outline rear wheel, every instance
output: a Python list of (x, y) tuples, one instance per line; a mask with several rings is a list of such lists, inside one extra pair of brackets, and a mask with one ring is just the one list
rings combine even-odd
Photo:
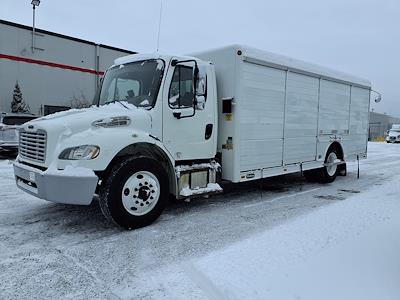
[(166, 172), (163, 168), (156, 160), (145, 157), (139, 158), (130, 158), (116, 164), (100, 189), (100, 203), (101, 209), (106, 218), (127, 229), (134, 229), (149, 225), (157, 219), (164, 209), (168, 200), (168, 181)]
[(328, 151), (325, 161), (325, 163), (332, 165), (325, 166), (322, 168), (304, 171), (303, 174), (308, 181), (312, 182), (329, 183), (333, 182), (336, 178), (338, 173), (338, 166), (336, 163), (338, 156), (337, 149), (333, 148)]
[(324, 163), (331, 164), (331, 165), (324, 166), (321, 170), (321, 176), (319, 181), (322, 183), (330, 183), (334, 181), (336, 179), (338, 171), (338, 166), (336, 163), (338, 156), (336, 149), (331, 149), (327, 154), (327, 156)]

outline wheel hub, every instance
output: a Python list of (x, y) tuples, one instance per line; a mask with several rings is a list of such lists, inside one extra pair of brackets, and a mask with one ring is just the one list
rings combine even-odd
[(147, 171), (139, 171), (127, 179), (122, 190), (122, 202), (125, 209), (131, 214), (137, 216), (145, 215), (153, 209), (157, 203), (160, 195), (160, 183), (155, 175)]
[(145, 201), (149, 198), (150, 198), (151, 191), (149, 187), (145, 186), (144, 186), (140, 188), (138, 194), (138, 198), (144, 201)]
[(327, 159), (327, 163), (329, 163), (332, 165), (329, 165), (326, 169), (329, 176), (334, 176), (337, 170), (337, 164), (335, 164), (335, 162), (337, 159), (337, 155), (333, 152), (331, 152), (328, 157)]

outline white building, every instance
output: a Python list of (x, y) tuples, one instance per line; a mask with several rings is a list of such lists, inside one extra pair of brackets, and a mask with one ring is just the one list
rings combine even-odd
[(114, 59), (134, 52), (92, 42), (39, 29), (36, 29), (34, 48), (32, 40), (32, 27), (0, 20), (0, 111), (11, 112), (11, 104), (14, 88), (17, 81), (20, 85), (24, 100), (30, 106), (30, 110), (33, 114), (42, 115), (67, 108), (91, 103), (93, 99), (100, 77), (106, 69), (113, 63)]

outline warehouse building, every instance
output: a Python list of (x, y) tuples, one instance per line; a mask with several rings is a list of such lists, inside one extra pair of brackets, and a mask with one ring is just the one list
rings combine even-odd
[(31, 114), (42, 115), (72, 107), (81, 107), (91, 104), (101, 76), (104, 72), (113, 62), (115, 58), (135, 53), (134, 52), (55, 33), (39, 29), (35, 29), (34, 40), (32, 27), (0, 20), (0, 111), (10, 112), (14, 89), (17, 82), (20, 87), (24, 101), (29, 105)]
[(370, 115), (369, 136), (369, 140), (375, 140), (379, 139), (383, 140), (383, 138), (388, 130), (392, 127), (393, 124), (400, 124), (400, 118), (398, 118), (385, 114), (370, 111)]

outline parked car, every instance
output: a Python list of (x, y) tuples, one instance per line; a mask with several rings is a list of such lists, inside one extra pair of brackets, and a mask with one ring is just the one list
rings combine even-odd
[(386, 142), (389, 143), (395, 143), (400, 142), (400, 124), (393, 124), (391, 129), (389, 130), (387, 135), (386, 138)]
[(13, 152), (18, 150), (18, 130), (19, 126), (27, 122), (36, 118), (37, 117), (31, 114), (19, 113), (6, 113), (2, 112), (4, 113), (0, 113), (0, 152)]

